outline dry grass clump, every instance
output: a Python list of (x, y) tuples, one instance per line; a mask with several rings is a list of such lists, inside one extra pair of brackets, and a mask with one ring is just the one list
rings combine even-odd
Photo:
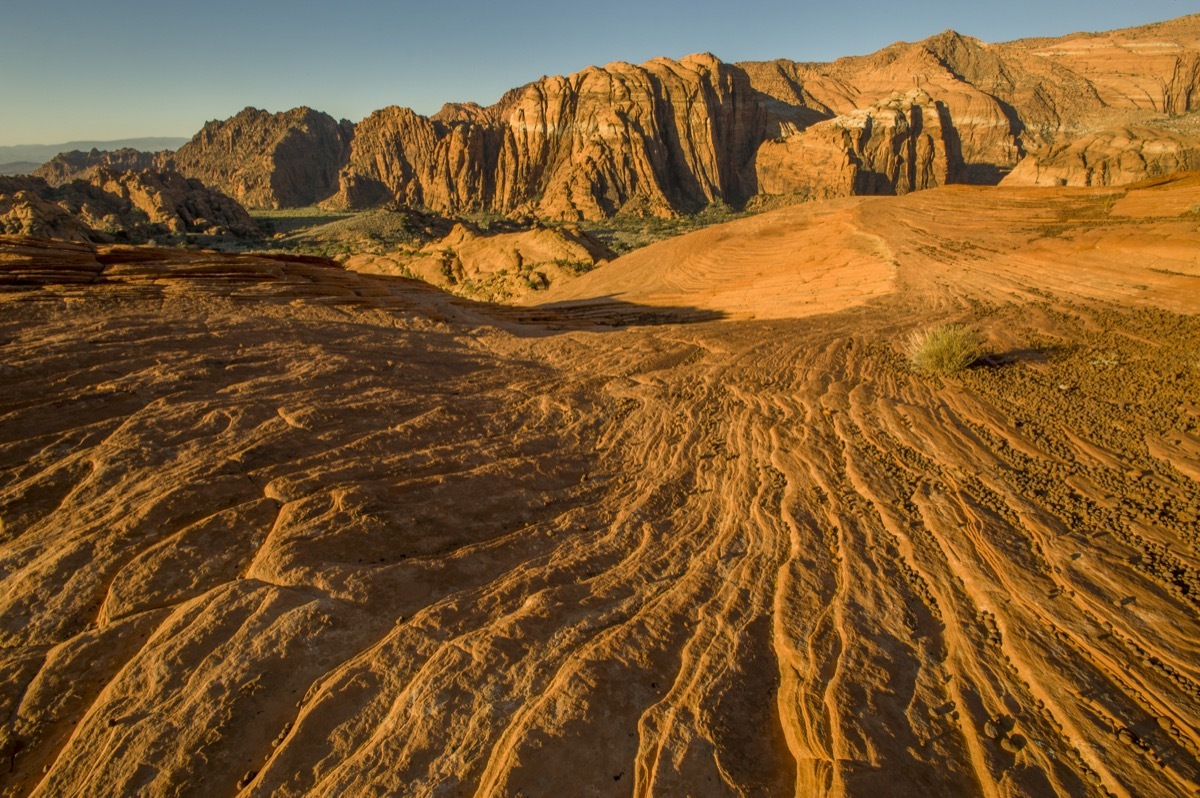
[(971, 365), (982, 353), (982, 346), (979, 336), (973, 331), (958, 324), (947, 324), (921, 331), (915, 331), (909, 336), (906, 346), (906, 353), (913, 366), (919, 370), (942, 373), (951, 373), (959, 371)]

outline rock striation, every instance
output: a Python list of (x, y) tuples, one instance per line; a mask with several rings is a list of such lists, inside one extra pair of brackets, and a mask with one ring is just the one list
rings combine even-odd
[(273, 208), (311, 205), (330, 196), (338, 188), (337, 175), (347, 158), (354, 125), (345, 120), (338, 122), (327, 114), (303, 107), (275, 114), (249, 107), (228, 120), (210, 122), (174, 155), (171, 166), (182, 174), (218, 188), (247, 207)]
[[(853, 197), (783, 208), (649, 246), (537, 297), (539, 307), (482, 306), (409, 279), (354, 273), (317, 258), (0, 239), (0, 793), (8, 796), (177, 795), (297, 798), (304, 796), (889, 796), (1193, 796), (1200, 792), (1200, 406), (1200, 234), (1194, 214), (1200, 178), (1124, 190), (945, 187), (894, 197)], [(907, 333), (943, 323), (966, 323), (988, 341), (989, 362), (948, 380), (908, 369), (900, 350)]]
[(157, 235), (176, 235), (192, 233), (250, 238), (262, 234), (243, 207), (227, 196), (173, 171), (142, 170), (121, 172), (102, 166), (95, 168), (89, 180), (77, 180), (61, 186), (53, 186), (41, 177), (28, 176), (0, 177), (0, 231), (9, 235), (25, 235), (76, 241), (144, 240)]

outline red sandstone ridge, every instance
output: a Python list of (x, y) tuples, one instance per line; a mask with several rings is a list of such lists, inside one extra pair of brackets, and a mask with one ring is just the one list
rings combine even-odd
[[(276, 207), (324, 202), (338, 208), (366, 208), (394, 201), (446, 213), (516, 213), (563, 219), (597, 219), (623, 212), (664, 216), (693, 212), (714, 201), (739, 205), (759, 194), (792, 194), (809, 197), (901, 193), (956, 182), (996, 184), (1030, 154), (1042, 165), (1068, 143), (1113, 128), (1115, 113), (1123, 125), (1158, 125), (1200, 108), (1200, 14), (1158, 24), (1103, 33), (992, 44), (948, 31), (915, 43), (898, 42), (875, 53), (822, 64), (776, 61), (727, 64), (707, 54), (633, 64), (616, 63), (540, 80), (509, 92), (495, 105), (449, 104), (431, 118), (397, 106), (379, 110), (355, 127), (306, 108), (275, 115), (249, 109), (228, 121), (211, 123), (176, 155), (175, 166), (251, 206)], [(1106, 179), (1128, 182), (1157, 173), (1167, 161), (1130, 169), (1123, 138), (1106, 137), (1120, 168), (1106, 168)], [(1183, 130), (1174, 133), (1181, 152), (1200, 143), (1200, 133)], [(1128, 140), (1136, 155), (1146, 147)]]
[(513, 93), (491, 109), (452, 106), (430, 120), (398, 107), (378, 111), (358, 126), (349, 163), (340, 176), (340, 192), (330, 203), (344, 207), (363, 207), (389, 199), (422, 204), (443, 212), (490, 210), (504, 213), (518, 211), (558, 218), (602, 218), (633, 206), (659, 216), (694, 210), (717, 200), (742, 201), (755, 193), (753, 158), (764, 131), (766, 112), (744, 72), (709, 55), (696, 55), (677, 62), (660, 58), (640, 66), (618, 63), (564, 77), (545, 78)]

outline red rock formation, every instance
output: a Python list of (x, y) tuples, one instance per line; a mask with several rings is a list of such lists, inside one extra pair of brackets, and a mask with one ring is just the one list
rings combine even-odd
[[(373, 113), (355, 131), (307, 108), (274, 115), (250, 109), (223, 123), (211, 123), (175, 158), (181, 169), (254, 206), (301, 205), (323, 200), (336, 207), (361, 208), (394, 201), (444, 212), (530, 213), (549, 218), (602, 218), (619, 212), (664, 215), (694, 211), (716, 200), (736, 205), (761, 192), (788, 191), (827, 197), (864, 191), (898, 193), (948, 182), (997, 183), (1028, 152), (1040, 152), (1087, 132), (1111, 128), (1114, 108), (1131, 115), (1130, 124), (1195, 110), (1200, 100), (1200, 15), (1161, 24), (1107, 33), (990, 44), (948, 31), (917, 43), (896, 43), (873, 54), (820, 64), (774, 61), (729, 65), (709, 55), (589, 68), (565, 77), (548, 77), (509, 92), (492, 107), (451, 103), (431, 118), (393, 107)], [(921, 90), (919, 122), (910, 110), (885, 109), (888, 101)]]
[(676, 62), (661, 58), (644, 65), (614, 64), (564, 77), (546, 78), (510, 95), (493, 109), (450, 105), (431, 120), (404, 109), (390, 108), (375, 113), (359, 126), (334, 205), (361, 208), (388, 199), (424, 204), (443, 212), (490, 210), (505, 213), (518, 210), (555, 218), (602, 218), (630, 206), (661, 216), (696, 209), (718, 199), (743, 200), (754, 194), (752, 159), (764, 129), (765, 112), (743, 71), (703, 54)]
[(339, 123), (326, 114), (304, 107), (276, 114), (250, 107), (228, 120), (210, 122), (174, 155), (173, 169), (220, 189), (246, 206), (271, 208), (312, 205), (336, 192), (338, 171), (346, 162), (354, 126), (345, 121)]
[(115, 236), (137, 240), (157, 235), (194, 233), (255, 237), (262, 234), (245, 210), (234, 200), (176, 172), (147, 170), (120, 172), (99, 166), (90, 178), (55, 187), (38, 176), (0, 177), (0, 229), (10, 235), (28, 235), (77, 241), (109, 241)]
[(116, 171), (125, 171), (166, 168), (172, 159), (173, 151), (145, 152), (130, 148), (125, 148), (113, 151), (102, 151), (94, 148), (87, 152), (76, 150), (59, 154), (36, 170), (33, 174), (44, 179), (52, 186), (60, 186), (79, 179), (89, 180), (101, 167)]
[(758, 152), (757, 171), (760, 191), (769, 194), (794, 194), (813, 199), (866, 194), (900, 194), (962, 181), (966, 175), (958, 142), (944, 107), (920, 89), (901, 97), (894, 97), (875, 106), (808, 127), (802, 133), (764, 143)]
[(0, 234), (6, 235), (27, 236), (76, 242), (87, 242), (93, 240), (94, 232), (76, 216), (57, 204), (40, 197), (36, 191), (26, 189), (11, 190), (12, 186), (6, 186), (4, 178), (0, 178)]
[(1003, 185), (1071, 186), (1109, 186), (1122, 185), (1183, 171), (1200, 170), (1200, 136), (1183, 134), (1158, 127), (1132, 124), (1086, 134), (1080, 137), (1026, 156), (1004, 180)]

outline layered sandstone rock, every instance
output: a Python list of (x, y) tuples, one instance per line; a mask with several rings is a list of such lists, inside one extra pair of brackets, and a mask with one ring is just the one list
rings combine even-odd
[[(375, 112), (356, 128), (305, 108), (274, 115), (249, 109), (228, 121), (211, 123), (176, 156), (177, 167), (252, 206), (303, 205), (321, 201), (338, 208), (367, 208), (393, 201), (445, 213), (486, 212), (563, 219), (596, 219), (624, 212), (662, 216), (691, 212), (717, 200), (737, 207), (755, 194), (797, 189), (819, 197), (859, 192), (898, 193), (953, 181), (996, 184), (1025, 156), (1112, 126), (1114, 110), (1133, 115), (1128, 124), (1195, 110), (1200, 102), (1200, 15), (1161, 24), (1106, 33), (992, 44), (948, 31), (915, 43), (899, 42), (870, 55), (845, 58), (827, 64), (780, 61), (726, 64), (707, 54), (635, 64), (617, 63), (538, 81), (508, 92), (496, 105), (449, 104), (431, 118), (394, 106)], [(920, 123), (907, 112), (881, 107), (914, 91), (922, 92)]]
[(343, 207), (363, 207), (392, 199), (451, 213), (467, 211), (532, 212), (547, 218), (597, 219), (628, 209), (659, 216), (694, 210), (719, 199), (741, 202), (756, 192), (751, 162), (764, 131), (766, 111), (743, 71), (704, 54), (675, 61), (660, 58), (640, 66), (618, 63), (564, 77), (545, 78), (507, 97), (497, 107), (449, 106), (431, 120), (399, 107), (378, 111), (357, 127), (349, 163), (340, 176), (340, 191), (330, 203)]
[(150, 170), (119, 172), (106, 167), (98, 167), (90, 178), (55, 187), (39, 177), (28, 176), (0, 178), (0, 225), (7, 235), (28, 235), (77, 241), (106, 241), (114, 237), (141, 239), (157, 235), (194, 233), (255, 238), (261, 233), (243, 207), (227, 196), (175, 172)]
[(1078, 33), (1055, 39), (1032, 39), (1001, 45), (1007, 55), (1024, 57), (1022, 64), (1040, 60), (1075, 76), (1075, 84), (1061, 87), (1060, 92), (1077, 94), (1084, 84), (1091, 89), (1086, 93), (1106, 108), (1177, 114), (1200, 109), (1200, 15), (1192, 15), (1160, 23), (1100, 33)]
[(392, 106), (375, 112), (357, 125), (348, 163), (339, 176), (339, 193), (327, 203), (333, 206), (355, 209), (375, 206), (393, 200), (412, 206), (425, 205), (425, 186), (431, 181), (440, 143), (445, 138), (445, 126), (415, 113), (409, 109)]
[(1146, 125), (1131, 125), (1095, 132), (1027, 156), (1003, 181), (1004, 185), (1071, 186), (1111, 186), (1135, 183), (1145, 179), (1185, 171), (1200, 170), (1200, 138)]
[(815, 199), (867, 194), (901, 194), (965, 180), (965, 167), (957, 139), (945, 108), (920, 89), (892, 99), (809, 127), (799, 134), (764, 143), (757, 154), (757, 174), (760, 191), (769, 194), (793, 194)]
[(338, 122), (326, 114), (303, 107), (275, 114), (249, 107), (228, 120), (210, 122), (174, 155), (173, 169), (219, 189), (248, 207), (272, 208), (310, 205), (328, 197), (337, 190), (337, 174), (348, 158), (353, 125), (346, 121)]
[(165, 169), (171, 160), (173, 151), (145, 152), (131, 148), (125, 148), (113, 151), (104, 151), (94, 148), (87, 152), (77, 150), (61, 153), (37, 169), (33, 174), (44, 179), (52, 186), (60, 186), (78, 179), (89, 180), (101, 167), (117, 172), (151, 169)]

